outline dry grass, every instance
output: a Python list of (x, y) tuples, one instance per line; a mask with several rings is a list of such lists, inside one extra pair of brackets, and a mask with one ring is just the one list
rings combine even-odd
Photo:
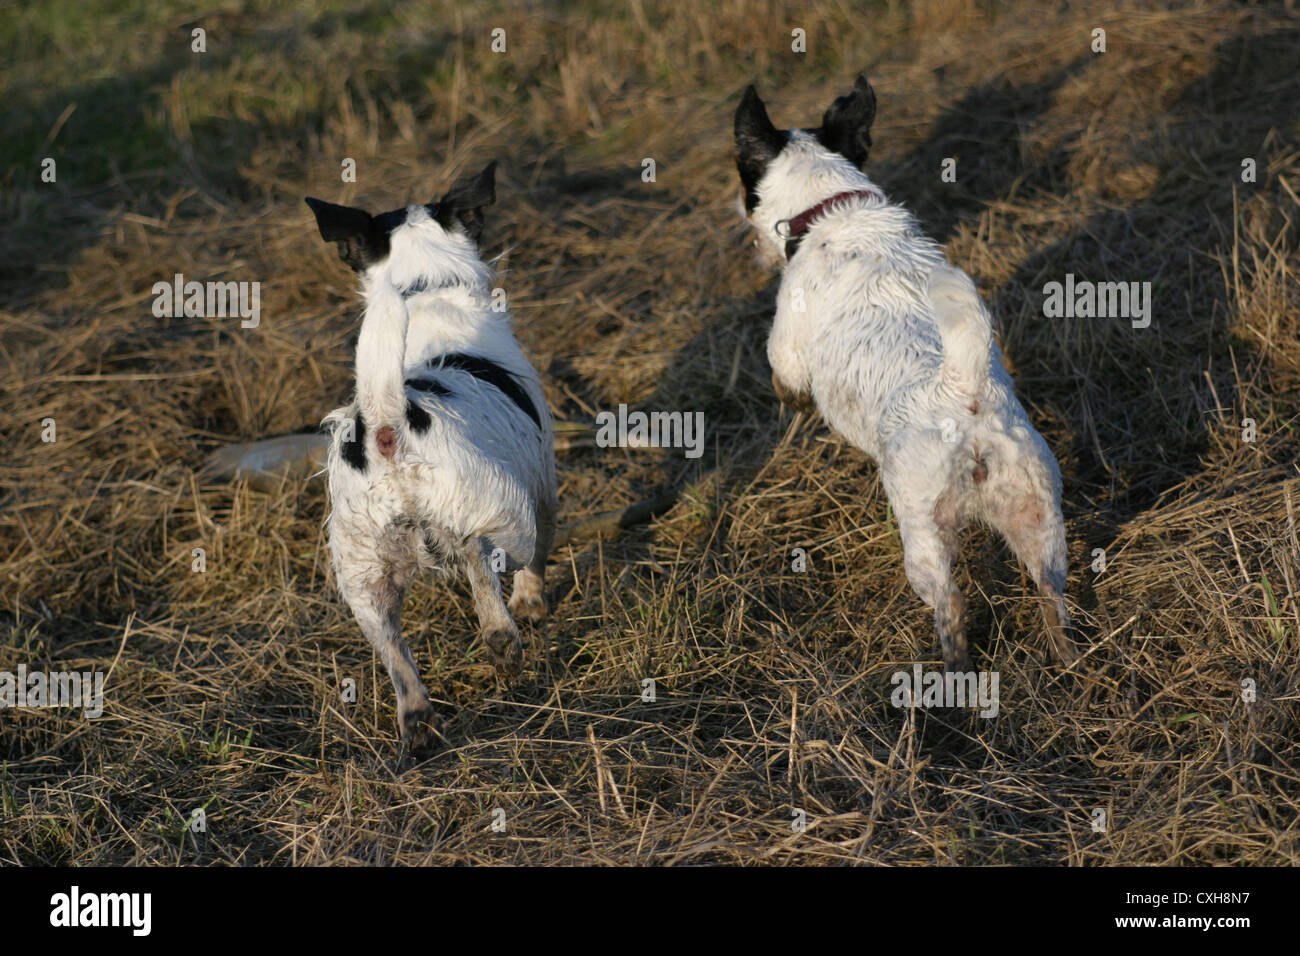
[[(367, 10), (226, 3), (208, 19), (210, 53), (194, 57), (184, 15), (150, 7), (126, 24), (95, 23), (102, 47), (68, 43), (35, 25), (55, 7), (2, 13), (8, 127), (20, 143), (2, 181), (0, 369), (0, 665), (108, 671), (106, 713), (0, 711), (0, 863), (794, 863), (1275, 864), (1300, 862), (1298, 427), (1300, 388), (1296, 231), (1300, 184), (1300, 20), (1276, 6), (1135, 4), (1112, 8), (980, 3), (756, 5), (725, 0), (700, 5), (634, 3), (618, 16), (536, 2), (507, 13), (407, 2)], [(273, 493), (199, 482), (195, 470), (214, 446), (312, 427), (347, 395), (356, 310), (350, 275), (314, 232), (303, 194), (390, 208), (495, 155), (505, 160), (487, 239), (557, 416), (578, 421), (615, 404), (706, 411), (710, 447), (698, 463), (660, 452), (579, 450), (561, 459), (562, 507), (569, 520), (686, 486), (669, 514), (619, 539), (560, 548), (547, 575), (553, 618), (525, 635), (530, 666), (518, 687), (499, 687), (478, 644), (465, 589), (416, 588), (404, 619), (452, 746), (424, 764), (396, 770), (392, 691), (325, 576), (322, 483), (292, 480)], [(1001, 672), (1001, 715), (894, 710), (888, 675), (937, 654), (929, 616), (905, 584), (896, 532), (871, 465), (820, 425), (780, 413), (763, 355), (772, 288), (750, 259), (735, 213), (729, 132), (737, 92), (757, 78), (779, 125), (809, 124), (864, 65), (880, 96), (872, 175), (916, 211), (991, 300), (1024, 403), (1062, 462), (1071, 553), (1070, 597), (1090, 655), (1077, 677), (1041, 663), (1046, 642), (1017, 565), (999, 540), (976, 530), (965, 545), (976, 660)], [(1043, 319), (1041, 285), (1068, 272), (1096, 280), (1151, 280), (1157, 305), (1150, 330), (1119, 321)], [(174, 274), (262, 282), (262, 323), (152, 317), (150, 286)], [(59, 183), (42, 186), (32, 173), (42, 155), (60, 156)], [(809, 55), (788, 52), (791, 26), (808, 30)], [(337, 182), (341, 157), (357, 158), (360, 183)], [(183, 828), (194, 807), (207, 808), (207, 833)], [(507, 29), (508, 54), (487, 52), (494, 26)], [(958, 158), (959, 183), (940, 182), (939, 161)], [(1108, 29), (1108, 53), (1087, 51), (1094, 26)], [(344, 677), (359, 681), (360, 703), (339, 702)], [(1258, 183), (1240, 182), (1242, 158), (1258, 160)], [(207, 573), (191, 573), (191, 548), (207, 549)], [(793, 547), (808, 549), (809, 571), (790, 571)], [(642, 157), (657, 159), (657, 183), (640, 181)], [(57, 420), (57, 443), (41, 443), (44, 417)], [(657, 681), (657, 703), (640, 701), (645, 677)], [(1240, 440), (1244, 416), (1256, 420), (1258, 441)]]

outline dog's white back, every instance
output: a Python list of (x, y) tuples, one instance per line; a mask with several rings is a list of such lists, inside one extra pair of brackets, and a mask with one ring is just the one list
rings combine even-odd
[[(547, 408), (538, 376), (514, 339), (510, 312), (492, 310), (491, 274), (466, 236), (446, 233), (420, 206), (412, 206), (406, 223), (392, 232), (390, 259), (367, 272), (362, 283), (366, 306), (357, 354), (357, 408), (367, 422), (403, 422), (409, 402), (429, 413), (430, 426), (422, 432), (401, 427), (398, 452), (391, 463), (369, 446), (365, 471), (347, 465), (341, 454), (345, 430), (336, 428), (327, 463), (333, 511), (330, 519), (331, 541), (342, 527), (341, 543), (365, 525), (376, 535), (399, 518), (459, 539), (482, 538), (490, 549), (503, 548), (511, 569), (528, 564), (535, 545), (535, 502), (556, 498), (551, 417), (541, 413), (539, 427), (500, 391), (463, 370), (437, 370), (440, 356), (468, 353), (494, 361), (517, 379), (539, 412)], [(406, 386), (404, 381), (432, 374), (453, 393), (441, 398)], [(356, 412), (349, 406), (328, 415), (329, 422), (349, 421)], [(425, 289), (405, 297), (402, 292), (413, 287)], [(374, 443), (373, 426), (367, 428), (368, 443)]]
[[(463, 570), (469, 578), (482, 636), (500, 672), (511, 678), (521, 669), (522, 645), (511, 613), (535, 619), (544, 616), (543, 573), (555, 526), (556, 486), (551, 417), (538, 376), (514, 338), (509, 312), (495, 306), (491, 271), (477, 253), (483, 207), (495, 200), (494, 163), (477, 176), (458, 182), (441, 200), (379, 215), (309, 199), (324, 239), (337, 243), (341, 257), (361, 275), (365, 308), (357, 343), (355, 401), (324, 419), (332, 434), (327, 463), (330, 494), (329, 541), (336, 584), (390, 673), (397, 699), (403, 749), (424, 748), (436, 734), (430, 702), (409, 647), (401, 637), (400, 613), (406, 591), (420, 570)], [(515, 569), (513, 594), (507, 608), (497, 574)]]
[(936, 613), (936, 624), (949, 666), (966, 669), (963, 599), (952, 578), (957, 532), (970, 519), (984, 520), (998, 529), (1029, 568), (1051, 606), (1048, 621), (1055, 649), (1064, 660), (1072, 657), (1064, 631), (1065, 537), (1059, 509), (1060, 479), (1056, 461), (1017, 399), (991, 331), (990, 318), (969, 276), (952, 266), (907, 210), (891, 203), (859, 167), (866, 158), (876, 98), (861, 76), (853, 93), (836, 101), (817, 130), (776, 130), (751, 86), (737, 112), (736, 134), (743, 203), (756, 234), (760, 260), (784, 270), (767, 351), (779, 395), (797, 408), (816, 406), (831, 427), (876, 460), (904, 542), (904, 565), (914, 589)]

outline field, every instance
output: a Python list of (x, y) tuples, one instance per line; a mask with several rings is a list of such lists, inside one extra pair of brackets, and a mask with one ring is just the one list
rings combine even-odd
[[(1012, 2), (607, 4), (218, 1), (197, 21), (180, 2), (46, 3), (0, 6), (0, 222), (0, 668), (106, 673), (104, 715), (91, 721), (75, 710), (0, 709), (0, 864), (509, 864), (1282, 865), (1300, 863), (1300, 472), (1300, 254), (1300, 15), (1281, 4)], [(304, 195), (381, 210), (428, 200), (493, 157), (502, 161), (484, 240), (558, 420), (588, 423), (603, 409), (703, 411), (705, 452), (576, 447), (560, 455), (561, 521), (571, 523), (676, 490), (675, 504), (651, 522), (556, 549), (548, 571), (549, 622), (524, 628), (526, 672), (515, 686), (499, 684), (480, 644), (466, 585), (415, 587), (403, 625), (443, 721), (447, 746), (426, 761), (398, 764), (393, 690), (328, 577), (323, 480), (292, 476), (270, 489), (200, 477), (206, 456), (231, 443), (311, 430), (349, 395), (358, 310), (354, 277), (316, 232)], [(892, 707), (890, 675), (939, 662), (931, 615), (906, 585), (898, 536), (872, 463), (815, 419), (781, 410), (764, 355), (776, 284), (754, 261), (737, 207), (731, 118), (743, 86), (756, 81), (778, 126), (812, 126), (861, 69), (880, 97), (867, 172), (968, 270), (990, 305), (1021, 399), (1061, 463), (1071, 562), (1069, 601), (1087, 658), (1069, 674), (1050, 662), (1032, 587), (1001, 540), (978, 528), (965, 536), (962, 576), (976, 666), (1000, 673), (999, 715)], [(1043, 316), (1043, 286), (1065, 278), (1152, 283), (1152, 322)], [(261, 319), (155, 317), (152, 286), (174, 276), (261, 283)]]

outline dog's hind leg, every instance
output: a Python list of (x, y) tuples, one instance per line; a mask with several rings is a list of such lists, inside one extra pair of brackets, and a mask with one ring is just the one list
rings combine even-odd
[(515, 617), (539, 622), (547, 616), (548, 607), (543, 593), (545, 566), (554, 536), (556, 524), (556, 508), (553, 502), (539, 506), (537, 518), (536, 543), (533, 557), (529, 564), (514, 574), (512, 593), (508, 606), (509, 610)]
[(952, 571), (958, 555), (958, 534), (962, 518), (954, 492), (947, 487), (950, 448), (935, 432), (901, 432), (892, 439), (881, 461), (881, 479), (897, 521), (904, 554), (904, 571), (915, 592), (932, 611), (947, 671), (971, 671), (965, 626), (965, 600)]
[(471, 587), (482, 638), (489, 650), (498, 673), (508, 680), (517, 676), (522, 668), (522, 645), (517, 628), (510, 615), (503, 597), (500, 579), (492, 568), (488, 557), (477, 541), (471, 541), (464, 552), (464, 562)]
[(965, 627), (965, 600), (953, 574), (953, 564), (957, 555), (957, 530), (955, 514), (948, 514), (942, 504), (937, 504), (926, 514), (898, 514), (899, 529), (904, 551), (904, 568), (909, 582), (922, 601), (934, 611), (935, 627), (940, 641), (946, 671), (971, 671)]
[(1066, 538), (1062, 517), (1054, 495), (1040, 491), (1026, 482), (1017, 484), (1014, 491), (1006, 488), (991, 489), (984, 502), (984, 517), (1003, 536), (1036, 583), (1043, 605), (1043, 613), (1054, 657), (1062, 664), (1068, 666), (1078, 660), (1080, 652), (1068, 634), (1069, 616), (1064, 597), (1067, 566)]
[(375, 649), (388, 671), (396, 694), (401, 742), (404, 751), (419, 751), (428, 749), (438, 735), (434, 721), (434, 713), (410, 648), (400, 635), (400, 615), (406, 587), (392, 572), (359, 583), (345, 571), (339, 577), (341, 589), (364, 635)]

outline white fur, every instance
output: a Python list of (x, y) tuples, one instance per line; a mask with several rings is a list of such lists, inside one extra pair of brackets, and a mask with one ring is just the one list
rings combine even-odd
[(1066, 545), (1059, 507), (1059, 466), (1016, 398), (991, 331), (989, 315), (967, 274), (950, 265), (907, 210), (875, 197), (858, 197), (836, 205), (813, 221), (787, 264), (781, 223), (838, 193), (866, 189), (884, 193), (847, 159), (826, 149), (810, 134), (796, 129), (757, 185), (758, 203), (751, 217), (762, 259), (785, 266), (767, 352), (774, 374), (790, 392), (810, 395), (829, 425), (879, 463), (882, 481), (899, 524), (908, 579), (930, 608), (961, 601), (951, 577), (956, 531), (969, 519), (984, 519), (1000, 530), (1045, 589), (1060, 595), (1066, 579)]
[[(557, 491), (550, 410), (537, 375), (515, 340), (509, 314), (489, 308), (492, 276), (469, 237), (458, 229), (446, 231), (420, 207), (410, 207), (406, 223), (391, 232), (389, 257), (368, 269), (361, 282), (366, 304), (356, 352), (357, 401), (326, 416), (333, 434), (327, 461), (332, 512), (327, 522), (333, 567), (339, 588), (394, 677), (405, 738), (408, 715), (428, 704), (408, 650), (389, 617), (417, 570), (468, 569), (484, 632), (513, 630), (488, 562), (494, 549), (502, 548), (510, 569), (518, 569), (514, 592), (541, 601), (541, 575), (553, 530)], [(508, 369), (528, 394), (541, 419), (541, 428), (500, 390), (463, 370), (429, 365), (430, 360), (453, 351), (482, 356)], [(356, 470), (342, 458), (347, 423), (360, 411), (365, 423), (365, 473)], [(415, 401), (432, 419), (427, 432), (417, 435), (404, 418), (407, 400)], [(444, 397), (405, 387), (406, 378), (434, 378), (452, 392)], [(375, 436), (386, 425), (397, 431), (397, 450), (390, 461), (381, 455)], [(425, 289), (405, 298), (401, 292), (414, 287)]]
[[(366, 475), (337, 460), (344, 433), (336, 428), (328, 465), (333, 512), (330, 519), (332, 546), (339, 531), (379, 535), (398, 517), (444, 532), (459, 541), (483, 536), (492, 547), (504, 547), (512, 566), (526, 565), (532, 558), (536, 501), (556, 498), (551, 420), (538, 376), (514, 339), (509, 313), (489, 310), (491, 271), (477, 256), (472, 242), (460, 232), (447, 232), (426, 215), (393, 231), (389, 259), (371, 268), (362, 279), (366, 307), (356, 349), (357, 402), (366, 422)], [(543, 419), (540, 431), (502, 392), (459, 369), (439, 372), (454, 394), (446, 399), (405, 387), (404, 379), (422, 374), (429, 359), (449, 352), (466, 352), (492, 359), (516, 375)], [(432, 426), (422, 437), (407, 428), (404, 416), (408, 396), (431, 414)], [(390, 463), (375, 448), (375, 434), (385, 423), (398, 429), (400, 451)], [(398, 290), (421, 280), (430, 288), (404, 300)], [(331, 412), (328, 422), (351, 418), (350, 407)]]

